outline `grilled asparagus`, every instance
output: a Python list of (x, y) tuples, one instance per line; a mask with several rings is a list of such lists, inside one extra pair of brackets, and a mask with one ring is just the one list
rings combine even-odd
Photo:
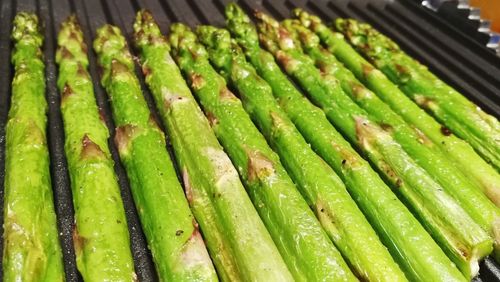
[[(500, 249), (499, 241), (500, 227), (500, 210), (480, 192), (479, 188), (473, 183), (449, 160), (444, 152), (423, 133), (411, 127), (387, 105), (356, 79), (355, 75), (340, 63), (336, 59), (331, 53), (318, 47), (318, 40), (316, 36), (300, 26), (294, 25), (301, 30), (301, 38), (307, 51), (314, 59), (317, 65), (323, 73), (333, 75), (338, 79), (343, 90), (347, 94), (369, 113), (378, 122), (384, 125), (390, 130), (394, 137), (413, 158), (449, 193), (470, 215), (495, 241), (495, 256), (498, 256)], [(304, 19), (308, 16), (305, 12), (300, 12), (301, 18)], [(354, 52), (353, 56), (359, 56)]]
[(360, 80), (368, 85), (378, 95), (387, 102), (389, 97), (394, 97), (396, 101), (390, 102), (390, 106), (405, 118), (406, 121), (415, 126), (420, 130), (444, 152), (450, 156), (458, 167), (472, 175), (471, 179), (479, 185), (492, 201), (498, 205), (500, 199), (498, 190), (499, 176), (467, 143), (452, 134), (415, 105), (394, 85), (379, 71), (375, 69), (364, 59), (345, 41), (343, 36), (339, 33), (334, 32), (324, 25), (318, 17), (309, 14), (303, 10), (297, 9), (295, 13), (302, 23), (304, 25), (314, 31), (331, 52)]
[[(367, 114), (343, 94), (336, 80), (326, 74), (322, 76), (318, 70), (314, 68), (311, 60), (303, 55), (283, 28), (271, 18), (261, 14), (261, 40), (269, 49), (276, 53), (278, 59), (286, 70), (307, 90), (313, 98), (327, 98), (327, 105), (339, 108), (334, 112), (327, 108), (327, 115), (331, 118), (334, 113), (341, 117), (339, 126), (343, 126), (346, 135), (362, 150), (369, 156), (383, 174), (393, 185), (397, 193), (402, 197), (412, 210), (454, 261), (458, 262), (465, 275), (476, 275), (478, 268), (478, 260), (491, 251), (491, 240), (460, 206), (448, 195), (442, 191), (442, 187), (431, 179), (423, 169), (418, 166), (402, 148), (395, 143), (391, 136)], [(466, 246), (472, 254), (463, 254), (456, 249)], [(427, 208), (430, 203), (439, 206), (438, 210)], [(464, 223), (470, 229), (464, 230)], [(435, 217), (436, 212), (441, 217)], [(411, 170), (406, 169), (410, 166)]]
[[(227, 89), (224, 79), (210, 66), (209, 57), (203, 46), (198, 43), (195, 36), (190, 30), (186, 29), (173, 51), (181, 69), (188, 77), (188, 81), (193, 85), (193, 89), (205, 110), (209, 112), (214, 129), (219, 136), (232, 137), (237, 134), (230, 144), (223, 142), (230, 155), (235, 157), (244, 156), (249, 152), (253, 152), (250, 158), (244, 158), (239, 161), (233, 158), (233, 162), (240, 167), (246, 167), (260, 163), (261, 167), (249, 169), (243, 178), (247, 179), (246, 184), (253, 185), (251, 178), (247, 176), (249, 172), (262, 178), (260, 185), (249, 191), (255, 200), (254, 204), (259, 211), (288, 265), (297, 280), (312, 281), (327, 278), (341, 280), (346, 280), (353, 277), (344, 262), (340, 254), (335, 248), (315, 217), (279, 162), (278, 158), (267, 145), (266, 141), (254, 125), (242, 106), (241, 102)], [(205, 26), (198, 30), (203, 42), (211, 41), (211, 27)], [(215, 39), (224, 45), (229, 46), (228, 42), (219, 37)], [(194, 83), (198, 78), (207, 82), (201, 85)], [(267, 211), (273, 207), (272, 218)], [(276, 199), (276, 202), (268, 202), (268, 199)], [(262, 166), (266, 161), (268, 165)], [(196, 56), (191, 55), (196, 52)]]
[[(270, 85), (276, 98), (303, 135), (312, 146), (339, 174), (347, 185), (349, 191), (378, 233), (381, 238), (410, 279), (428, 279), (433, 276), (440, 280), (443, 274), (456, 280), (462, 280), (461, 275), (424, 229), (371, 168), (369, 164), (359, 156), (330, 124), (321, 110), (311, 104), (295, 87), (281, 70), (274, 60), (273, 55), (260, 48), (257, 32), (244, 12), (236, 4), (230, 4), (226, 9), (227, 24), (236, 41), (244, 48), (246, 56), (260, 74)], [(348, 117), (343, 122), (338, 124), (340, 129), (348, 129), (351, 122)], [(387, 146), (397, 148), (397, 144), (386, 138)], [(355, 124), (353, 124), (353, 135), (356, 136)]]
[[(244, 106), (281, 157), (291, 176), (297, 183), (303, 194), (313, 208), (328, 234), (346, 259), (355, 274), (362, 280), (406, 281), (405, 277), (358, 208), (345, 189), (340, 180), (335, 174), (311, 149), (286, 115), (279, 107), (272, 94), (272, 89), (256, 72), (254, 68), (246, 61), (245, 56), (235, 42), (230, 40), (229, 33), (225, 30), (221, 30), (211, 27), (201, 27), (199, 32), (204, 44), (207, 45), (211, 61), (221, 72), (238, 90)], [(369, 258), (371, 262), (363, 261)]]
[[(172, 142), (178, 164), (181, 169), (187, 198), (196, 218), (200, 224), (206, 243), (220, 278), (225, 281), (242, 279), (270, 281), (291, 281), (292, 277), (278, 250), (247, 195), (236, 170), (218, 142), (207, 120), (199, 108), (174, 61), (169, 54), (170, 46), (154, 27), (147, 25), (148, 32), (154, 32), (156, 36), (140, 37), (141, 30), (136, 29), (135, 38), (140, 40), (135, 41), (141, 55), (142, 68), (146, 78), (146, 82), (150, 89)], [(176, 29), (180, 25), (172, 25), (172, 29)]]
[(45, 68), (42, 56), (41, 47), (43, 40), (37, 16), (29, 13), (18, 13), (14, 19), (12, 37), (14, 44), (12, 59), (15, 74), (12, 83), (11, 106), (6, 127), (5, 195), (4, 204), (4, 232), (3, 236), (4, 244), (2, 269), (4, 281), (64, 281), (64, 276), (61, 248), (59, 242), (52, 192), (49, 165), (49, 155), (46, 134), (47, 116), (46, 118), (47, 104), (45, 97)]
[[(435, 76), (424, 66), (420, 64), (402, 51), (397, 44), (365, 23), (361, 23), (351, 19), (339, 19), (335, 23), (336, 28), (344, 34), (346, 40), (379, 69), (409, 97), (420, 106), (428, 111), (448, 128), (456, 134), (468, 142), (486, 159), (498, 170), (500, 170), (500, 124), (496, 118), (484, 112), (454, 89)], [(426, 118), (421, 120), (414, 116), (415, 124), (430, 131), (435, 122), (428, 123), (431, 119), (420, 111), (414, 111)], [(397, 93), (384, 99), (398, 99), (398, 108), (406, 107), (410, 100), (405, 98), (402, 104), (399, 93)], [(500, 185), (498, 173), (496, 173), (497, 181), (493, 184)], [(444, 136), (449, 134), (443, 126)], [(500, 190), (498, 185), (495, 190)]]
[(78, 269), (85, 281), (102, 281), (109, 280), (130, 281), (135, 280), (134, 266), (131, 253), (127, 223), (118, 183), (108, 145), (109, 132), (105, 124), (100, 118), (93, 91), (93, 84), (87, 69), (88, 65), (87, 50), (80, 27), (75, 17), (71, 16), (62, 24), (58, 37), (58, 48), (56, 56), (56, 60), (59, 65), (58, 87), (61, 94), (61, 109), (63, 118), (65, 134), (65, 149), (70, 175), (75, 213), (75, 225), (73, 237)]
[[(107, 79), (102, 81), (110, 98), (116, 129), (115, 141), (121, 159), (125, 166), (130, 182), (133, 196), (148, 243), (152, 253), (159, 276), (162, 281), (216, 281), (217, 277), (211, 261), (198, 228), (198, 224), (192, 215), (170, 158), (166, 149), (165, 136), (156, 123), (142, 94), (139, 82), (134, 72), (134, 64), (124, 38), (117, 29), (108, 27), (106, 34), (101, 34), (101, 40), (96, 47), (99, 51), (100, 59), (110, 54), (107, 61), (101, 60), (104, 73)], [(142, 22), (136, 22), (136, 28), (144, 30), (144, 36), (148, 36)]]
[[(430, 170), (439, 171), (433, 175), (438, 177), (439, 181), (444, 188), (471, 216), (480, 225), (497, 241), (498, 226), (500, 219), (500, 210), (476, 187), (468, 182), (463, 174), (454, 169), (453, 165), (448, 162), (445, 155), (439, 150), (424, 154), (416, 155), (413, 151), (409, 153), (418, 160), (427, 159), (422, 166)], [(291, 24), (295, 21), (288, 21), (288, 26), (299, 33), (306, 51), (325, 74), (330, 74), (337, 77), (345, 92), (349, 94), (356, 100), (362, 99), (366, 101), (371, 99), (367, 97), (373, 97), (371, 109), (379, 107), (386, 110), (386, 114), (391, 116), (390, 110), (356, 79), (352, 73), (340, 63), (336, 60), (334, 56), (326, 50), (319, 47), (319, 39), (309, 30), (298, 24)], [(413, 142), (420, 153), (425, 152), (426, 147), (433, 148), (432, 144), (425, 142), (421, 144)], [(399, 126), (399, 130), (405, 127), (404, 121), (394, 125), (395, 130)], [(392, 121), (396, 121), (396, 117), (393, 113)], [(397, 138), (402, 142), (406, 142), (406, 139)], [(414, 140), (420, 137), (414, 136)], [(407, 144), (404, 148), (410, 148)], [(426, 138), (422, 134), (422, 138)]]

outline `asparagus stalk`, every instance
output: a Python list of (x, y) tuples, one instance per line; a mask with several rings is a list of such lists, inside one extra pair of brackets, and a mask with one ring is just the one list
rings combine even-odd
[[(198, 33), (202, 42), (207, 46), (210, 59), (216, 68), (238, 89), (244, 106), (259, 126), (271, 145), (275, 148), (288, 170), (322, 223), (323, 227), (346, 259), (356, 276), (362, 280), (376, 281), (406, 281), (405, 277), (377, 236), (336, 175), (311, 149), (286, 115), (274, 100), (270, 86), (258, 75), (253, 67), (246, 61), (245, 56), (234, 41), (230, 40), (229, 33), (225, 30), (207, 26), (198, 28)], [(234, 99), (241, 114), (251, 123), (239, 101)], [(249, 130), (241, 130), (248, 135)], [(236, 125), (242, 122), (236, 120)], [(258, 136), (258, 131), (252, 126)]]
[(429, 173), (471, 216), (475, 221), (495, 239), (495, 250), (499, 252), (500, 211), (477, 187), (467, 179), (465, 175), (456, 168), (441, 150), (430, 141), (425, 134), (414, 130), (373, 93), (357, 80), (355, 76), (330, 53), (319, 46), (319, 39), (307, 29), (295, 24), (295, 29), (300, 30), (300, 37), (307, 52), (314, 60), (316, 64), (324, 74), (332, 75), (339, 79), (340, 84), (345, 93), (367, 110), (377, 121), (390, 129), (396, 139), (403, 147), (422, 167), (426, 169)]
[[(309, 14), (301, 9), (294, 12), (304, 25), (312, 29), (333, 54), (358, 78), (382, 98), (411, 124), (420, 130), (440, 148), (444, 152), (453, 159), (453, 162), (463, 171), (467, 171), (473, 181), (480, 185), (486, 195), (498, 206), (500, 206), (500, 193), (498, 188), (499, 178), (498, 174), (480, 157), (476, 153), (468, 143), (458, 138), (447, 130), (421, 110), (413, 103), (395, 86), (377, 70), (372, 67), (369, 63), (353, 50), (351, 46), (345, 42), (341, 34), (333, 32), (323, 24), (319, 18)], [(364, 70), (368, 71), (372, 73), (364, 78)], [(391, 96), (395, 100), (388, 101)]]
[(14, 19), (12, 36), (14, 47), (12, 58), (15, 74), (12, 83), (12, 92), (11, 103), (6, 130), (5, 196), (4, 201), (4, 232), (3, 236), (4, 244), (2, 269), (5, 281), (64, 281), (64, 276), (61, 248), (59, 243), (56, 219), (54, 208), (49, 167), (49, 155), (45, 130), (47, 122), (46, 111), (44, 65), (41, 48), (43, 41), (37, 15), (26, 13), (18, 13)]
[[(261, 213), (262, 217), (286, 261), (296, 280), (307, 281), (315, 281), (325, 279), (348, 281), (356, 280), (348, 268), (339, 252), (335, 248), (282, 166), (277, 155), (269, 147), (264, 138), (252, 122), (242, 106), (241, 102), (227, 89), (224, 79), (210, 66), (208, 55), (204, 48), (196, 40), (196, 36), (187, 27), (178, 37), (178, 44), (174, 45), (173, 51), (181, 69), (185, 74), (199, 100), (212, 121), (212, 126), (216, 134), (223, 139), (222, 143), (227, 144), (226, 149), (233, 158), (233, 163), (242, 170), (242, 177), (250, 190), (250, 195), (255, 199), (254, 204)], [(201, 38), (205, 41), (211, 41), (210, 27), (205, 26), (199, 29)], [(230, 46), (228, 38), (224, 39), (214, 35), (226, 47)], [(195, 82), (201, 79), (207, 83), (200, 85)], [(256, 176), (262, 178), (257, 183)]]
[(275, 52), (276, 56), (288, 73), (296, 79), (309, 93), (315, 102), (323, 107), (330, 119), (339, 122), (339, 127), (348, 125), (344, 133), (368, 155), (394, 187), (396, 192), (402, 197), (435, 239), (466, 276), (474, 276), (478, 270), (478, 260), (492, 251), (491, 239), (453, 199), (401, 147), (397, 145), (392, 137), (393, 133), (388, 132), (343, 93), (337, 81), (329, 74), (322, 75), (315, 67), (311, 59), (302, 54), (285, 29), (278, 24), (275, 20), (264, 14), (257, 14), (261, 21), (261, 40), (268, 49)]
[[(136, 24), (135, 42), (141, 54), (142, 69), (146, 77), (146, 82), (150, 88), (161, 116), (171, 137), (178, 164), (181, 169), (188, 201), (200, 225), (210, 253), (218, 273), (222, 280), (292, 281), (292, 277), (270, 236), (247, 195), (236, 170), (218, 142), (207, 120), (197, 105), (182, 77), (180, 72), (169, 54), (170, 47), (155, 27), (147, 23), (142, 29)], [(151, 32), (156, 36), (140, 36), (146, 31)], [(180, 25), (172, 25), (173, 30)]]
[(402, 51), (397, 44), (367, 24), (348, 19), (337, 19), (335, 25), (339, 31), (345, 35), (345, 39), (369, 61), (379, 69), (410, 98), (421, 107), (427, 110), (436, 118), (460, 137), (467, 141), (486, 159), (498, 170), (500, 170), (500, 124), (496, 118), (484, 112), (454, 89), (435, 76), (424, 66), (420, 64)]
[[(409, 278), (421, 280), (436, 278), (441, 280), (445, 276), (451, 276), (459, 280), (463, 279), (458, 271), (419, 223), (394, 195), (380, 178), (371, 168), (369, 164), (360, 157), (330, 124), (321, 110), (311, 104), (295, 87), (282, 72), (280, 68), (275, 62), (273, 55), (259, 48), (259, 42), (256, 30), (242, 10), (236, 4), (231, 4), (226, 7), (227, 25), (237, 41), (245, 50), (246, 56), (256, 69), (259, 74), (269, 83), (277, 100), (316, 152), (320, 154), (328, 164), (334, 168), (346, 184), (351, 194), (379, 234), (382, 241), (386, 244), (393, 255), (407, 273)], [(346, 125), (350, 124), (349, 119), (344, 119)]]
[(104, 71), (104, 77), (108, 78), (102, 82), (107, 91), (110, 98), (116, 129), (115, 142), (131, 183), (131, 188), (141, 221), (161, 281), (216, 281), (217, 277), (195, 220), (190, 210), (169, 155), (165, 148), (166, 144), (164, 134), (158, 127), (152, 116), (142, 93), (139, 82), (134, 72), (134, 65), (124, 39), (117, 30), (110, 29), (97, 46), (102, 59), (104, 55), (102, 49), (110, 55), (106, 65), (101, 65)]
[(56, 58), (59, 68), (58, 87), (61, 94), (61, 109), (64, 123), (65, 135), (65, 149), (70, 175), (75, 211), (75, 225), (73, 237), (76, 254), (77, 266), (84, 280), (89, 281), (103, 281), (108, 280), (131, 281), (136, 279), (130, 247), (129, 236), (126, 219), (116, 175), (114, 169), (114, 163), (111, 157), (108, 146), (109, 131), (100, 118), (93, 93), (93, 84), (87, 69), (89, 63), (86, 54), (87, 48), (83, 40), (83, 34), (75, 17), (71, 16), (62, 24), (58, 39), (58, 47)]

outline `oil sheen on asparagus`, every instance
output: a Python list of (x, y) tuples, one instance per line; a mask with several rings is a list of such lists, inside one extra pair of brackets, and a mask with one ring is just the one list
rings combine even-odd
[[(226, 9), (227, 25), (234, 37), (243, 48), (247, 57), (259, 73), (271, 86), (274, 94), (284, 109), (313, 147), (339, 174), (346, 183), (349, 191), (376, 230), (399, 264), (411, 279), (422, 279), (432, 277), (436, 279), (447, 279), (460, 281), (464, 279), (455, 267), (418, 222), (363, 159), (351, 148), (335, 130), (326, 119), (323, 112), (314, 107), (294, 86), (281, 71), (280, 67), (274, 62), (273, 55), (260, 48), (257, 32), (247, 15), (235, 4), (230, 4)], [(355, 145), (357, 142), (356, 123), (350, 120), (350, 115), (340, 115), (344, 118), (336, 125), (349, 132)], [(362, 140), (373, 140), (373, 133), (377, 136), (385, 136), (380, 130), (374, 131), (364, 130), (360, 136)], [(385, 148), (398, 148), (397, 144), (388, 138), (382, 138), (380, 147)], [(384, 164), (383, 157), (379, 155), (377, 163)], [(365, 148), (376, 150), (373, 145)], [(339, 140), (335, 143), (330, 143), (334, 140)]]
[[(337, 78), (344, 92), (370, 114), (373, 119), (386, 127), (412, 158), (416, 160), (443, 189), (457, 201), (484, 230), (488, 232), (495, 242), (495, 256), (499, 255), (500, 210), (482, 194), (476, 185), (450, 161), (446, 151), (441, 150), (426, 134), (410, 126), (374, 93), (370, 91), (342, 64), (329, 52), (319, 47), (319, 41), (313, 34), (302, 28), (300, 34), (307, 53), (313, 58), (316, 64), (324, 74), (330, 74)], [(363, 59), (346, 43), (339, 40), (338, 45), (345, 47), (351, 57)], [(307, 23), (307, 19), (312, 19), (311, 22), (317, 19), (303, 11), (296, 10), (302, 21)], [(384, 75), (371, 67), (373, 71), (380, 74), (380, 81), (387, 80)], [(297, 29), (301, 29), (299, 25), (295, 25)], [(334, 35), (333, 31), (328, 34)]]
[[(226, 86), (224, 79), (210, 65), (208, 55), (204, 47), (197, 42), (195, 34), (187, 27), (176, 30), (177, 44), (172, 45), (174, 57), (191, 86), (193, 92), (200, 102), (208, 118), (215, 133), (225, 148), (240, 173), (254, 204), (296, 280), (301, 281), (317, 281), (323, 279), (346, 280), (355, 280), (345, 262), (334, 246), (280, 163), (278, 157), (270, 148), (243, 108), (241, 103)], [(210, 40), (209, 27), (204, 25), (200, 29), (206, 40)]]
[[(385, 166), (392, 165), (392, 168), (385, 171), (392, 171), (392, 169), (397, 169), (401, 171), (406, 164), (411, 160), (390, 137), (374, 124), (367, 122), (365, 115), (353, 115), (344, 109), (342, 115), (339, 116), (344, 118), (339, 125), (349, 133), (353, 142), (356, 143), (358, 137), (362, 137), (365, 144), (367, 143), (371, 146), (364, 146), (365, 150), (369, 149), (374, 158), (377, 159), (380, 166), (385, 165)], [(295, 68), (285, 68), (291, 75), (298, 79), (298, 82), (302, 84), (310, 91), (317, 92), (316, 95), (321, 95), (322, 87), (318, 87), (314, 88), (314, 85), (321, 85), (322, 81), (321, 78), (317, 77), (319, 74), (312, 64), (307, 62), (311, 61), (307, 59), (302, 61), (292, 57), (283, 51), (278, 52), (277, 45), (269, 49), (274, 49), (275, 54), (281, 54), (277, 57), (284, 59), (280, 62), (288, 61), (301, 67)], [(395, 256), (399, 258), (406, 271), (410, 272), (410, 275), (423, 277), (423, 273), (430, 272), (431, 275), (433, 270), (431, 265), (421, 264), (420, 269), (413, 266), (409, 266), (409, 264), (417, 264), (427, 260), (427, 256), (420, 257), (420, 261), (415, 259), (411, 260), (406, 259), (407, 253), (405, 254), (400, 252), (401, 247), (399, 248), (391, 248)], [(449, 261), (445, 258), (441, 252), (432, 254), (434, 257), (439, 259), (444, 266), (449, 265)], [(456, 204), (443, 194), (437, 194), (439, 200), (456, 207)], [(394, 241), (397, 239), (402, 240), (395, 235), (397, 234), (390, 234), (392, 241), (387, 241), (387, 236), (385, 241), (390, 247), (389, 243), (402, 245), (401, 242)], [(416, 249), (415, 246), (409, 245), (405, 246), (406, 252), (413, 250), (417, 256), (421, 253), (421, 249)], [(404, 189), (409, 199), (411, 199), (416, 203), (415, 197), (417, 194), (408, 189)], [(459, 214), (466, 216), (463, 218), (461, 216), (459, 221), (463, 219), (467, 222), (474, 224), (462, 210)], [(448, 266), (449, 274), (457, 279), (456, 270)], [(375, 221), (372, 217), (373, 224), (383, 224), (387, 225), (391, 222), (382, 222), (377, 218)], [(403, 188), (407, 188), (405, 183), (401, 183), (392, 174), (393, 181), (400, 184)], [(428, 251), (434, 250), (435, 251), (439, 250), (433, 243), (428, 247)], [(434, 272), (433, 275), (441, 275), (439, 268), (434, 268)], [(476, 227), (471, 230), (479, 232), (479, 235), (485, 235)], [(387, 228), (379, 227), (379, 231), (383, 234)], [(300, 72), (295, 71), (300, 68), (306, 72), (302, 72), (302, 77)], [(453, 229), (458, 229), (455, 221)], [(421, 209), (424, 213), (428, 213), (425, 209)], [(470, 236), (470, 233), (465, 232), (466, 236)], [(467, 242), (471, 238), (465, 237)], [(370, 215), (365, 209), (365, 214)], [(429, 239), (427, 235), (423, 238)], [(328, 85), (328, 88), (335, 85)], [(249, 38), (248, 33), (245, 38)], [(404, 159), (403, 163), (401, 163), (401, 159)], [(472, 244), (476, 243), (473, 239)], [(400, 153), (404, 153), (400, 156), (398, 154)], [(479, 236), (480, 239), (485, 237)], [(409, 257), (413, 257), (416, 255), (408, 256)], [(419, 172), (423, 172), (420, 168)], [(476, 235), (472, 232), (472, 236)], [(433, 241), (426, 241), (430, 243)], [(363, 114), (361, 112), (357, 114)], [(421, 233), (423, 236), (424, 232)], [(429, 275), (428, 273), (424, 275)]]
[[(284, 261), (252, 204), (239, 178), (238, 173), (225, 153), (211, 129), (209, 123), (198, 106), (175, 63), (169, 54), (170, 46), (159, 33), (146, 40), (136, 40), (135, 42), (139, 50), (143, 72), (171, 140), (178, 165), (181, 169), (187, 197), (194, 214), (199, 223), (210, 254), (220, 278), (225, 281), (243, 279), (269, 281), (289, 281), (293, 279)], [(140, 38), (140, 30), (135, 29), (135, 38)], [(179, 25), (172, 25), (173, 30)]]
[[(498, 170), (500, 170), (500, 124), (495, 117), (487, 114), (458, 92), (434, 75), (424, 66), (403, 52), (395, 42), (380, 33), (368, 24), (349, 19), (337, 19), (335, 25), (338, 30), (344, 34), (346, 40), (352, 45), (393, 82), (399, 86), (401, 90), (417, 104), (428, 111), (454, 133), (467, 141)], [(424, 123), (428, 118), (419, 122)], [(447, 135), (446, 128), (442, 128)], [(498, 180), (495, 185), (500, 185)]]
[[(246, 62), (245, 56), (234, 40), (231, 42), (228, 31), (211, 27), (200, 27), (199, 33), (203, 43), (207, 45), (211, 61), (221, 72), (239, 91), (239, 95), (244, 106), (281, 157), (291, 176), (296, 182), (300, 189), (333, 241), (346, 259), (356, 276), (362, 280), (406, 281), (404, 275), (380, 241), (375, 233), (332, 169), (326, 165), (312, 150), (283, 111), (279, 107), (272, 94), (272, 89), (256, 72), (252, 65)], [(370, 263), (366, 259), (370, 258)]]
[[(267, 15), (258, 13), (261, 41), (270, 50), (280, 49), (274, 52), (284, 68), (291, 74), (296, 76), (298, 82), (306, 89), (316, 89), (314, 97), (317, 103), (322, 105), (329, 117), (337, 115), (338, 109), (333, 111), (324, 105), (341, 104), (343, 109), (350, 109), (351, 113), (357, 113), (350, 117), (351, 122), (364, 120), (356, 125), (357, 133), (363, 132), (367, 127), (374, 126), (380, 132), (384, 131), (389, 132), (385, 138), (394, 137), (404, 150), (398, 146), (393, 148), (398, 150), (392, 152), (382, 146), (379, 153), (386, 154), (385, 160), (390, 168), (380, 169), (387, 179), (392, 182), (396, 192), (400, 194), (435, 239), (468, 278), (475, 276), (479, 270), (478, 261), (492, 251), (492, 240), (458, 203), (426, 171), (411, 159), (416, 155), (412, 151), (425, 149), (420, 142), (412, 142), (411, 131), (405, 132), (395, 125), (391, 124), (387, 120), (379, 121), (359, 107), (343, 91), (340, 84), (331, 74), (328, 70), (320, 71), (314, 67), (310, 58), (301, 53), (300, 45), (295, 43), (291, 35), (286, 28)], [(360, 95), (363, 101), (375, 95)], [(317, 99), (319, 95), (324, 95), (323, 100)], [(378, 141), (382, 140), (384, 136), (378, 135)], [(471, 190), (484, 197), (478, 190)], [(359, 99), (359, 96), (353, 95), (352, 99)], [(356, 90), (363, 88), (359, 85)], [(412, 166), (411, 171), (406, 168)], [(315, 80), (314, 84), (308, 83)], [(366, 143), (370, 141), (361, 140)]]
[[(400, 90), (379, 71), (372, 66), (348, 44), (340, 33), (334, 32), (323, 24), (321, 20), (317, 17), (309, 14), (303, 10), (297, 9), (295, 12), (296, 16), (301, 20), (302, 24), (314, 31), (331, 52), (362, 82), (366, 84), (376, 94), (391, 106), (393, 110), (402, 115), (404, 119), (424, 133), (428, 138), (434, 142), (434, 146), (440, 147), (442, 151), (447, 153), (453, 160), (456, 165), (464, 171), (468, 172), (472, 180), (479, 185), (492, 201), (498, 205), (499, 199), (498, 185), (499, 181), (498, 176), (486, 162), (465, 142), (457, 137), (448, 130), (444, 128), (405, 96)], [(380, 109), (382, 113), (384, 109)]]
[(64, 281), (64, 276), (61, 248), (59, 243), (56, 218), (53, 200), (49, 166), (49, 155), (46, 134), (47, 116), (46, 118), (47, 104), (45, 97), (45, 68), (42, 56), (41, 46), (43, 42), (38, 19), (35, 14), (20, 13), (14, 18), (12, 36), (14, 47), (11, 60), (14, 68), (14, 77), (12, 83), (11, 106), (6, 127), (6, 141), (5, 180), (3, 252), (2, 268), (4, 281)]
[[(139, 82), (134, 72), (134, 63), (124, 38), (116, 28), (107, 26), (102, 29), (100, 40), (96, 45), (99, 51), (99, 57), (104, 73), (102, 82), (110, 98), (116, 129), (115, 142), (128, 175), (133, 196), (160, 280), (165, 281), (217, 281), (217, 276), (198, 228), (198, 224), (192, 214), (166, 148), (165, 136), (156, 123), (143, 96)], [(137, 22), (138, 28), (142, 28), (142, 22)]]
[(61, 110), (63, 118), (65, 134), (65, 149), (70, 175), (75, 215), (75, 226), (73, 236), (77, 265), (79, 271), (85, 281), (131, 281), (136, 280), (130, 247), (128, 228), (118, 182), (115, 174), (113, 161), (108, 148), (109, 130), (100, 118), (94, 95), (92, 80), (87, 70), (88, 65), (87, 50), (80, 27), (75, 17), (71, 16), (62, 24), (58, 39), (58, 47), (56, 58), (59, 68), (58, 87), (61, 94)]

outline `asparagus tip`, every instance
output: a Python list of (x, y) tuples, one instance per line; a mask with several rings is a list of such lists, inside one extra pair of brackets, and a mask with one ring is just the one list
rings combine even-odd
[(37, 16), (33, 13), (19, 12), (15, 17), (13, 22), (12, 39), (17, 43), (32, 44), (36, 46), (41, 46), (43, 42), (43, 37), (41, 33), (41, 28), (39, 24), (39, 20)]

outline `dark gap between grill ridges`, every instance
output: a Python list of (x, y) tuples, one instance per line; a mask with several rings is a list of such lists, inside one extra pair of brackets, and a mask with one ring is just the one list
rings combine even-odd
[[(306, 7), (308, 7), (311, 13), (312, 13), (318, 16), (323, 20), (326, 21), (331, 20), (335, 18), (340, 16), (344, 16), (343, 12), (328, 6), (325, 4), (316, 3), (315, 1), (308, 1)], [(334, 15), (331, 18), (330, 15)]]
[(209, 18), (204, 14), (208, 11), (201, 9), (196, 3), (195, 4), (196, 0), (190, 0), (185, 2), (189, 4), (189, 5), (193, 11), (197, 16), (197, 23), (195, 24), (205, 24), (205, 25), (209, 23)]
[[(55, 63), (55, 53), (57, 44), (55, 32), (54, 11), (51, 1), (38, 1), (39, 13), (45, 24), (45, 40), (44, 49), (46, 68), (46, 74), (47, 86), (46, 93), (48, 105), (48, 124), (47, 133), (50, 156), (51, 175), (53, 187), (54, 203), (58, 219), (58, 223), (61, 246), (63, 253), (65, 272), (67, 281), (76, 281), (78, 278), (78, 273), (76, 269), (75, 254), (73, 247), (72, 235), (74, 218), (73, 215), (73, 206), (71, 189), (64, 148), (64, 131), (60, 109), (60, 102), (58, 90), (56, 85), (57, 77), (57, 71)], [(62, 9), (62, 3), (57, 8)]]
[(264, 1), (262, 2), (262, 6), (266, 8), (269, 12), (270, 14), (274, 16), (279, 15), (279, 20), (282, 20), (283, 18), (291, 16), (290, 11), (285, 12), (283, 9), (285, 9), (285, 8), (281, 0), (275, 0), (273, 1)]

